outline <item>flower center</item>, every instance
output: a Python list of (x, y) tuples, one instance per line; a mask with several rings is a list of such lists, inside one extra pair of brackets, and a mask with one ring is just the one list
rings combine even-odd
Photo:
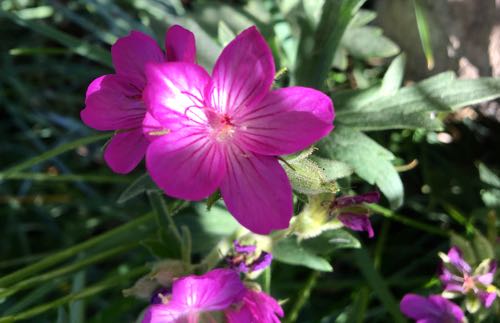
[(463, 285), (464, 292), (467, 292), (475, 287), (474, 277), (470, 276), (466, 274), (465, 273)]
[(235, 126), (232, 119), (229, 115), (225, 114), (222, 115), (214, 113), (213, 115), (208, 115), (209, 123), (211, 128), (211, 132), (214, 137), (217, 141), (225, 141), (229, 140), (233, 137), (235, 130)]

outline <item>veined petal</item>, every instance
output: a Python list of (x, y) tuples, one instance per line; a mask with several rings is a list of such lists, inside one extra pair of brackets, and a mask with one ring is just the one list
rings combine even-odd
[(240, 301), (243, 297), (245, 292), (245, 288), (238, 275), (235, 271), (228, 269), (215, 269), (202, 276), (193, 275), (182, 278), (175, 281), (172, 288), (172, 298), (171, 303), (178, 304), (177, 306), (183, 307), (189, 311), (205, 311), (203, 312), (224, 310), (232, 304)]
[(153, 38), (139, 31), (133, 31), (128, 35), (121, 38), (112, 46), (111, 51), (113, 64), (117, 74), (126, 78), (133, 84), (142, 90), (146, 84), (145, 71), (146, 64), (152, 62), (163, 62), (165, 59), (164, 54)]
[(224, 175), (226, 166), (222, 149), (218, 144), (208, 139), (206, 132), (196, 128), (184, 128), (162, 136), (152, 142), (147, 150), (146, 159), (146, 166), (152, 178), (160, 188), (164, 190), (167, 195), (181, 199), (192, 200), (199, 200), (205, 198), (215, 191), (221, 182)]
[(148, 84), (144, 92), (144, 99), (149, 111), (153, 116), (164, 128), (175, 129), (185, 126), (199, 126), (206, 123), (204, 96), (205, 91), (210, 81), (210, 77), (206, 71), (201, 67), (195, 64), (178, 62), (174, 63), (151, 64), (146, 67), (146, 73)]
[(131, 171), (140, 163), (144, 156), (149, 142), (144, 136), (141, 128), (137, 129), (116, 134), (111, 140), (107, 146), (104, 153), (104, 159), (111, 169), (116, 173), (125, 174)]
[(279, 323), (280, 321), (278, 317), (282, 317), (284, 314), (283, 310), (279, 304), (275, 299), (263, 292), (259, 292), (251, 290), (247, 290), (241, 307), (228, 309), (226, 312), (226, 316), (228, 320), (228, 323), (252, 323), (256, 322), (263, 323)]
[(170, 304), (159, 304), (151, 305), (147, 310), (141, 323), (177, 323), (178, 320), (180, 320), (184, 313), (184, 308), (176, 304), (168, 303)]
[(274, 62), (271, 51), (265, 40), (254, 26), (245, 30), (241, 33), (225, 47), (216, 63), (212, 74), (213, 80), (211, 91), (211, 106), (221, 113), (225, 113), (232, 114), (239, 110), (246, 110), (254, 105), (267, 94), (273, 82), (275, 69)]
[(117, 75), (105, 75), (96, 79), (89, 85), (85, 102), (86, 106), (80, 113), (81, 118), (86, 125), (95, 129), (104, 131), (111, 130), (140, 128), (146, 111), (146, 109), (142, 101), (142, 93), (124, 78)]
[(270, 92), (254, 109), (239, 110), (234, 116), (235, 122), (238, 126), (238, 141), (247, 149), (260, 154), (269, 155), (282, 155), (294, 153), (306, 148), (330, 133), (333, 128), (334, 111), (331, 99), (324, 94), (314, 89), (299, 87), (289, 87)]
[(195, 37), (193, 33), (179, 25), (172, 25), (167, 31), (166, 35), (165, 44), (167, 60), (171, 62), (180, 61), (190, 63), (196, 63), (196, 52)]
[(235, 146), (230, 146), (227, 155), (227, 171), (220, 187), (222, 196), (229, 211), (243, 226), (255, 233), (262, 234), (267, 234), (273, 230), (283, 229), (287, 228), (293, 213), (292, 190), (287, 175), (275, 157), (262, 156), (244, 152)]
[(170, 129), (167, 129), (162, 126), (149, 112), (146, 112), (145, 116), (142, 123), (142, 127), (143, 133), (146, 138), (151, 141), (155, 140), (166, 134), (170, 133)]

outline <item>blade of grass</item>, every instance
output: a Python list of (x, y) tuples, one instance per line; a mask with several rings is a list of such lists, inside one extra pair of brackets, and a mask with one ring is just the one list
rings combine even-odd
[(298, 47), (295, 77), (295, 84), (312, 87), (321, 89), (331, 67), (331, 63), (339, 45), (345, 30), (359, 8), (366, 0), (331, 0), (325, 2), (322, 9), (322, 13), (320, 21), (316, 30), (307, 22), (303, 21), (303, 28)]
[(302, 289), (300, 290), (296, 300), (291, 309), (287, 317), (284, 321), (286, 323), (291, 323), (296, 322), (301, 310), (308, 300), (310, 296), (312, 290), (315, 286), (320, 275), (320, 271), (312, 271)]
[(59, 174), (55, 175), (44, 173), (13, 173), (6, 175), (6, 173), (0, 172), (0, 180), (21, 180), (44, 181), (67, 182), (80, 181), (98, 183), (129, 183), (137, 178), (129, 176), (103, 175), (77, 174)]
[(34, 275), (45, 269), (50, 267), (67, 259), (82, 251), (86, 250), (99, 245), (105, 245), (108, 241), (125, 234), (125, 238), (129, 239), (131, 230), (137, 233), (139, 227), (144, 226), (152, 226), (154, 223), (154, 217), (153, 213), (148, 213), (121, 226), (74, 246), (64, 249), (37, 262), (12, 273), (4, 276), (0, 278), (0, 287), (7, 287), (30, 275)]
[(0, 11), (0, 17), (4, 17), (21, 26), (29, 29), (53, 40), (68, 48), (75, 53), (89, 59), (109, 67), (112, 67), (111, 56), (109, 52), (99, 47), (86, 42), (50, 26), (36, 21), (28, 20), (21, 18), (18, 14), (1, 10)]
[(108, 133), (103, 134), (99, 134), (86, 137), (58, 146), (52, 149), (41, 154), (2, 171), (3, 176), (1, 179), (6, 179), (10, 176), (21, 171), (31, 167), (39, 163), (47, 160), (83, 145), (85, 145), (102, 140), (110, 138), (112, 134)]
[(386, 309), (392, 318), (392, 322), (405, 323), (405, 321), (400, 312), (398, 304), (394, 298), (382, 276), (378, 272), (375, 268), (373, 263), (366, 251), (362, 248), (353, 251), (354, 257), (356, 264), (365, 278), (372, 290)]
[(150, 268), (140, 267), (121, 275), (115, 275), (99, 283), (97, 283), (77, 293), (71, 294), (47, 303), (32, 308), (24, 312), (12, 315), (0, 317), (0, 323), (7, 323), (19, 321), (27, 319), (56, 308), (67, 303), (91, 297), (99, 294), (107, 290), (120, 285), (125, 281), (135, 278), (148, 272)]
[(422, 46), (426, 60), (428, 70), (432, 70), (434, 67), (434, 58), (430, 36), (429, 24), (423, 8), (422, 7), (419, 0), (413, 0), (413, 4), (416, 18), (417, 26)]

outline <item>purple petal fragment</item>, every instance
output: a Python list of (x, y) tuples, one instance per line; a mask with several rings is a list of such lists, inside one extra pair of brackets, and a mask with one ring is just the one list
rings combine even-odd
[(464, 314), (459, 306), (439, 295), (432, 295), (427, 298), (416, 294), (406, 294), (401, 301), (400, 308), (402, 313), (418, 322), (441, 323), (445, 322), (450, 323), (462, 323), (464, 319)]
[(370, 192), (353, 196), (345, 196), (337, 198), (334, 202), (334, 207), (338, 207), (339, 208), (358, 204), (365, 203), (377, 203), (380, 199), (380, 193), (377, 191), (372, 191), (374, 192)]
[(355, 231), (366, 231), (370, 239), (374, 236), (374, 232), (371, 223), (367, 214), (361, 214), (345, 212), (339, 215), (338, 218), (342, 223), (345, 226)]
[(239, 253), (246, 254), (250, 254), (256, 251), (256, 246), (254, 245), (242, 245), (237, 241), (239, 240), (234, 240), (233, 242), (233, 246), (236, 252)]
[(167, 60), (172, 62), (179, 61), (190, 63), (196, 63), (196, 47), (194, 34), (181, 26), (177, 25), (172, 25), (167, 31), (165, 42)]

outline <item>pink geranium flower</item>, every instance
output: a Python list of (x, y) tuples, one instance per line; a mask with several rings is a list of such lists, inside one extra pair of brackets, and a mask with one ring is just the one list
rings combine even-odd
[[(152, 62), (179, 61), (195, 63), (195, 42), (193, 34), (180, 26), (174, 25), (167, 31), (166, 40), (166, 56), (153, 38), (135, 30), (129, 35), (119, 39), (112, 47), (111, 51), (115, 74), (104, 75), (94, 80), (89, 86), (86, 94), (85, 107), (81, 112), (81, 118), (86, 125), (95, 129), (103, 131), (113, 130), (117, 132), (107, 146), (104, 155), (104, 159), (112, 170), (117, 173), (127, 173), (133, 170), (144, 157), (149, 142), (147, 135), (143, 133), (142, 125), (146, 115), (146, 108), (142, 100), (142, 94), (146, 84), (145, 65)], [(155, 128), (157, 122), (148, 115), (145, 122)]]
[(230, 269), (216, 269), (200, 276), (193, 275), (184, 277), (174, 281), (171, 295), (161, 296), (165, 303), (152, 305), (147, 310), (142, 323), (184, 323), (207, 322), (250, 323), (270, 323), (279, 322), (278, 316), (284, 316), (283, 311), (279, 304), (270, 296), (262, 292), (246, 288), (241, 281), (237, 272)]
[(148, 83), (144, 95), (149, 111), (164, 129), (170, 129), (170, 133), (155, 140), (147, 149), (146, 164), (151, 177), (167, 195), (188, 200), (202, 200), (219, 188), (228, 209), (242, 225), (256, 233), (266, 234), (273, 230), (287, 228), (293, 212), (291, 185), (276, 156), (294, 153), (303, 149), (329, 134), (333, 127), (334, 110), (329, 97), (313, 89), (301, 87), (293, 87), (271, 90), (275, 68), (270, 48), (255, 27), (251, 27), (240, 34), (225, 48), (216, 63), (211, 76), (200, 66), (187, 63), (171, 63), (149, 64), (146, 69)]

